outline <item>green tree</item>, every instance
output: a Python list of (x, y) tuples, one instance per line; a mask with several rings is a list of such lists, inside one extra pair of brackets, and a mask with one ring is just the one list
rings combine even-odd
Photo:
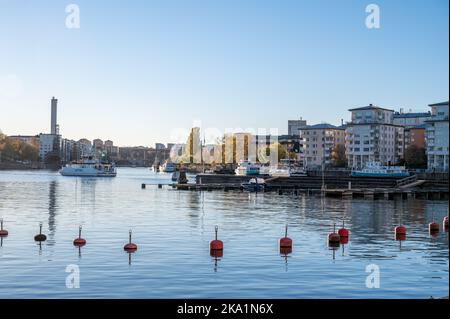
[(417, 145), (411, 145), (406, 149), (405, 154), (405, 163), (408, 168), (426, 168), (427, 164), (427, 160), (425, 150), (424, 148), (416, 146)]

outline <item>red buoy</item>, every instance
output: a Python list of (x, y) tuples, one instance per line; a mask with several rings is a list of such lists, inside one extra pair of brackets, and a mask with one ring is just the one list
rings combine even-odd
[(445, 232), (448, 232), (449, 226), (449, 220), (448, 216), (445, 216), (443, 220), (443, 228)]
[(210, 243), (210, 250), (213, 251), (223, 250), (223, 243), (222, 241), (217, 239), (218, 237), (218, 226), (215, 226), (215, 240), (212, 240)]
[(287, 226), (286, 224), (285, 231), (285, 237), (281, 238), (279, 241), (280, 250), (282, 248), (292, 248), (292, 243), (293, 243), (291, 238), (287, 237), (288, 224)]
[(398, 240), (406, 240), (406, 236), (407, 230), (405, 226), (401, 225), (397, 226), (396, 226), (394, 230), (395, 232), (395, 239)]
[(124, 250), (128, 252), (135, 252), (137, 249), (137, 245), (131, 242), (132, 235), (132, 231), (130, 229), (129, 234), (129, 243), (128, 243), (124, 246)]
[(347, 238), (347, 242), (348, 242), (349, 232), (345, 227), (345, 223), (343, 219), (342, 226), (342, 228), (338, 230), (338, 235), (342, 238)]
[(85, 245), (86, 244), (86, 240), (82, 238), (81, 239), (81, 234), (82, 226), (79, 226), (79, 234), (78, 238), (74, 239), (73, 244), (74, 246), (81, 247)]
[(39, 226), (40, 226), (40, 230), (39, 234), (34, 237), (34, 240), (40, 242), (45, 241), (46, 239), (46, 235), (42, 234), (42, 223), (40, 223)]
[(333, 228), (333, 232), (328, 234), (328, 242), (331, 244), (339, 244), (340, 242), (340, 238), (339, 234), (335, 232), (336, 226), (335, 222)]
[(0, 219), (0, 237), (7, 237), (8, 235), (8, 231), (5, 229), (3, 229), (3, 219)]
[(433, 221), (434, 222), (429, 223), (429, 232), (431, 235), (435, 235), (439, 233), (440, 229), (440, 224), (437, 223)]

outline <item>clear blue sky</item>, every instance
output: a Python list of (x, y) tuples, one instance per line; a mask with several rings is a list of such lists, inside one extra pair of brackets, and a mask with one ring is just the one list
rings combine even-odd
[[(387, 1), (311, 1), (225, 0), (105, 1), (95, 0), (47, 1), (0, 0), (0, 130), (7, 134), (35, 134), (49, 131), (50, 99), (54, 94), (59, 100), (59, 123), (64, 137), (112, 139), (117, 145), (151, 145), (156, 141), (169, 142), (172, 129), (180, 127), (189, 128), (195, 120), (201, 120), (203, 127), (229, 128), (279, 128), (280, 133), (287, 133), (287, 120), (302, 117), (312, 124), (323, 122), (338, 124), (341, 118), (349, 120), (348, 108), (372, 103), (396, 109), (428, 110), (427, 104), (449, 100), (448, 0), (412, 1), (391, 0)], [(74, 2), (80, 6), (81, 29), (65, 28), (65, 6)], [(365, 7), (371, 3), (379, 4), (381, 11), (381, 29), (367, 29)]]

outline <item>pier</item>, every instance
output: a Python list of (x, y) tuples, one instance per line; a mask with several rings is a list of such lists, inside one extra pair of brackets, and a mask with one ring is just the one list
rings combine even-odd
[[(449, 200), (449, 188), (448, 179), (442, 178), (437, 179), (424, 176), (413, 175), (409, 177), (401, 179), (395, 178), (372, 178), (368, 177), (330, 176), (316, 176), (280, 177), (258, 176), (265, 179), (266, 183), (266, 188), (261, 192), (273, 192), (280, 195), (287, 194), (300, 195), (298, 194), (319, 195), (330, 197), (348, 199), (359, 198), (375, 200), (376, 199), (412, 199), (445, 200)], [(195, 183), (181, 184), (174, 183), (166, 185), (174, 189), (186, 191), (243, 191), (241, 184), (246, 182), (253, 177), (247, 176), (243, 176), (219, 174), (197, 174)], [(158, 188), (165, 186), (157, 183)], [(146, 184), (142, 184), (142, 189), (146, 188)]]

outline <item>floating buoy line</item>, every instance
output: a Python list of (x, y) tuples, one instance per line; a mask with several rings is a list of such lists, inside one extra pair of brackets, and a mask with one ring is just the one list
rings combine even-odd
[[(328, 234), (327, 238), (329, 247), (334, 250), (342, 244), (343, 246), (349, 242), (350, 231), (345, 226), (345, 222), (343, 219), (342, 223), (342, 227), (336, 232), (336, 222), (333, 223), (333, 231)], [(214, 257), (216, 262), (216, 268), (218, 258), (223, 257), (223, 252), (224, 246), (223, 241), (218, 239), (218, 227), (216, 224), (215, 229), (215, 239), (210, 241), (209, 247), (211, 257)], [(279, 247), (280, 253), (285, 257), (292, 252), (293, 242), (292, 238), (288, 237), (288, 226), (286, 223), (284, 237), (279, 238)], [(400, 215), (400, 224), (394, 228), (395, 240), (400, 242), (406, 240), (407, 228), (402, 224)], [(435, 236), (439, 234), (440, 230), (440, 224), (435, 221), (434, 212), (433, 210), (432, 216), (432, 220), (428, 225), (429, 234)], [(133, 253), (137, 251), (138, 246), (132, 242), (132, 231), (130, 228), (129, 233), (128, 242), (123, 247), (124, 250), (129, 253)], [(87, 244), (87, 240), (81, 237), (82, 231), (82, 226), (80, 225), (78, 229), (78, 236), (73, 241), (73, 246), (80, 248)], [(48, 239), (46, 235), (42, 233), (43, 224), (40, 221), (39, 226), (39, 233), (34, 236), (34, 240), (40, 244)], [(3, 239), (9, 235), (8, 231), (4, 227), (4, 220), (0, 218), (0, 238), (3, 245)], [(443, 225), (444, 232), (448, 232), (448, 215), (443, 218)]]

